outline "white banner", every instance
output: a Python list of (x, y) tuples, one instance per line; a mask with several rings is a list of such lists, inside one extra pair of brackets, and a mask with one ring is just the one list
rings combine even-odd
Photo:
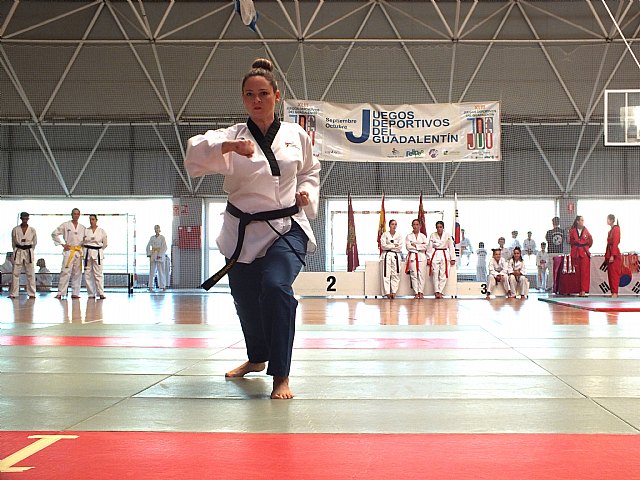
[(284, 104), (284, 120), (300, 124), (309, 134), (313, 143), (314, 156), (321, 160), (331, 161), (382, 162), (430, 162), (497, 161), (501, 160), (500, 147), (500, 106), (498, 102), (485, 102), (454, 104), (385, 105), (365, 104), (339, 104), (315, 101), (286, 100)]

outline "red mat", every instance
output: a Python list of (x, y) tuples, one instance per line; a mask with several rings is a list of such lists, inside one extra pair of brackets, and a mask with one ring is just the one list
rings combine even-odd
[[(136, 337), (92, 336), (37, 336), (0, 336), (0, 346), (62, 346), (85, 347), (131, 347), (154, 348), (238, 348), (245, 349), (244, 340), (237, 340), (209, 338)], [(299, 349), (449, 349), (472, 348), (511, 348), (497, 340), (476, 340), (472, 338), (463, 340), (442, 338), (303, 338), (295, 341), (294, 348)]]
[(640, 312), (640, 301), (636, 300), (615, 300), (593, 299), (589, 298), (585, 299), (563, 298), (539, 298), (540, 301), (592, 311), (603, 312)]
[(63, 432), (59, 434), (76, 438), (29, 438), (30, 432), (0, 432), (0, 477), (24, 480), (126, 480), (291, 479), (299, 480), (338, 479), (414, 479), (569, 480), (640, 479), (640, 435), (481, 434), (430, 435), (400, 434), (264, 434), (105, 432)]

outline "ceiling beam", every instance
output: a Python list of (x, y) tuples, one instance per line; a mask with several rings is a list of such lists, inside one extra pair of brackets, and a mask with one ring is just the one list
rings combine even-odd
[[(77, 45), (77, 46), (71, 58), (67, 64), (61, 76), (48, 100), (39, 116), (40, 123), (45, 117), (48, 112), (50, 107), (58, 93), (72, 67), (84, 45), (83, 41)], [(83, 36), (83, 40), (87, 39), (103, 9), (104, 4), (100, 4), (88, 25)]]
[[(546, 48), (543, 44), (539, 44), (540, 48), (552, 69), (556, 77), (570, 102), (581, 121), (585, 121), (582, 113), (577, 105), (562, 76), (557, 69)], [(536, 39), (540, 38), (529, 16), (520, 3), (517, 4), (517, 5), (530, 29)]]
[[(400, 44), (408, 58), (420, 80), (423, 85), (432, 99), (433, 103), (437, 103), (436, 97), (424, 76), (413, 56), (406, 45), (401, 41)], [(394, 23), (387, 12), (383, 3), (381, 3), (380, 7), (388, 22), (399, 40), (401, 37)]]

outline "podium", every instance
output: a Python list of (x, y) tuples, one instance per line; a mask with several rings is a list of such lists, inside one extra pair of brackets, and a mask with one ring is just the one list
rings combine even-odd
[[(365, 288), (364, 293), (365, 296), (383, 296), (382, 290), (381, 265), (379, 261), (367, 261), (365, 264), (365, 280), (364, 284)], [(403, 260), (400, 265), (400, 282), (397, 294), (399, 296), (414, 296), (409, 275), (405, 273), (406, 264)], [(443, 292), (444, 296), (457, 297), (457, 267), (449, 265), (449, 277)], [(425, 278), (424, 293), (425, 296), (434, 296), (433, 282), (432, 278), (428, 274), (428, 267), (427, 265)]]

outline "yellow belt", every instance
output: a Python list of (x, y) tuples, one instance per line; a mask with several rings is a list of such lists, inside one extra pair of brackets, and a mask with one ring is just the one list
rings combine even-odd
[(69, 267), (74, 257), (76, 252), (79, 252), (81, 255), (82, 250), (82, 246), (77, 245), (79, 246), (71, 246), (70, 249), (71, 253), (69, 257), (65, 266), (65, 268)]

